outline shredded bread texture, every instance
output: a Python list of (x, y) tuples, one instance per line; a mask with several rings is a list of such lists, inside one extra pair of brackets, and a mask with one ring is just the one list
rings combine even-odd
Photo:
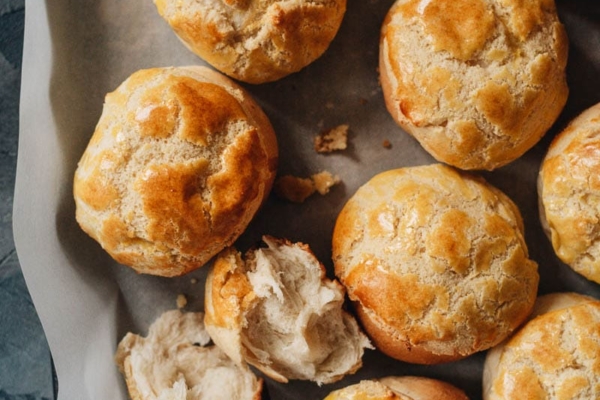
[(361, 333), (355, 319), (342, 309), (345, 291), (340, 284), (325, 277), (324, 268), (305, 245), (263, 237), (268, 247), (247, 252), (245, 262), (234, 249), (225, 250), (217, 259), (207, 281), (206, 300), (206, 325), (215, 342), (235, 360), (252, 364), (274, 379), (283, 382), (293, 379), (313, 380), (319, 384), (334, 382), (347, 374), (355, 372), (362, 364), (361, 359), (365, 348), (370, 346), (368, 339)]
[(246, 368), (238, 366), (217, 347), (213, 345), (209, 346), (210, 338), (204, 327), (202, 313), (183, 313), (177, 310), (172, 310), (164, 313), (152, 324), (146, 338), (129, 332), (119, 344), (115, 358), (117, 365), (125, 377), (130, 396), (134, 400), (185, 400), (189, 399), (208, 400), (227, 400), (236, 399), (259, 400), (262, 389), (262, 381)]

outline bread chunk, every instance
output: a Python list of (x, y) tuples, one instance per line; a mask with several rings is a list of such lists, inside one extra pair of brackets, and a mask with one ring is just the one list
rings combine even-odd
[(231, 399), (250, 400), (260, 400), (263, 382), (248, 369), (237, 365), (216, 346), (208, 345), (210, 338), (204, 327), (202, 313), (183, 313), (177, 310), (172, 310), (164, 313), (151, 325), (146, 338), (129, 332), (119, 344), (115, 358), (117, 365), (125, 377), (131, 400), (227, 400)]
[(311, 380), (319, 384), (335, 382), (346, 375), (353, 373), (361, 367), (364, 348), (371, 346), (352, 316), (343, 310), (345, 289), (337, 282), (326, 278), (324, 268), (306, 245), (279, 240), (266, 236), (262, 238), (268, 247), (249, 251), (244, 260), (235, 249), (231, 248), (220, 253), (207, 279), (205, 304), (206, 310), (205, 324), (212, 338), (231, 358), (240, 364), (250, 363), (275, 380), (285, 382), (291, 379)]
[(317, 136), (315, 137), (314, 142), (315, 151), (319, 153), (330, 153), (335, 151), (344, 150), (347, 148), (347, 138), (349, 125), (345, 124), (340, 125), (322, 132)]
[(322, 171), (312, 175), (308, 178), (303, 178), (290, 175), (285, 175), (280, 177), (276, 180), (274, 190), (276, 195), (283, 199), (296, 203), (301, 203), (316, 192), (322, 195), (326, 195), (332, 187), (341, 182), (340, 178), (327, 171)]

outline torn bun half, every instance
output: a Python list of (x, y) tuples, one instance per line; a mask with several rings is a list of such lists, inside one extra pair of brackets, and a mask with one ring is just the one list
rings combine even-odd
[(231, 399), (248, 400), (260, 400), (263, 382), (248, 369), (237, 365), (215, 345), (206, 346), (211, 340), (203, 325), (203, 313), (183, 313), (177, 310), (172, 310), (164, 313), (152, 324), (146, 338), (132, 333), (127, 333), (118, 346), (115, 360), (126, 380), (128, 390), (132, 400), (184, 400), (188, 399), (209, 400)]
[(364, 348), (370, 347), (369, 341), (360, 330), (354, 318), (342, 309), (345, 291), (338, 282), (326, 278), (325, 269), (306, 245), (265, 236), (263, 240), (268, 247), (249, 251), (244, 258), (233, 248), (225, 250), (217, 257), (214, 266), (207, 279), (205, 304), (206, 312), (205, 323), (212, 338), (232, 359), (241, 364), (247, 362), (279, 382), (286, 382), (291, 379), (311, 380), (319, 384), (335, 382), (348, 374), (353, 373), (361, 367)]

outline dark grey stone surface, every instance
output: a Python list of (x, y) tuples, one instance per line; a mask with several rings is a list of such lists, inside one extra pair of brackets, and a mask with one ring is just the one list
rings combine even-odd
[(16, 169), (19, 121), (19, 96), (24, 23), (24, 0), (0, 0), (0, 400), (45, 400), (54, 398), (54, 388), (51, 357), (44, 333), (27, 289), (18, 260), (13, 240), (12, 225), (12, 211)]

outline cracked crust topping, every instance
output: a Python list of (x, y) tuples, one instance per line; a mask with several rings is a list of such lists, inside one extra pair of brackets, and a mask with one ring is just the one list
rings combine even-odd
[(205, 68), (195, 67), (138, 70), (114, 92), (107, 95), (103, 113), (75, 174), (74, 191), (77, 208), (77, 219), (83, 229), (100, 243), (118, 262), (131, 266), (139, 272), (167, 276), (179, 275), (201, 266), (219, 251), (233, 242), (245, 228), (270, 190), (275, 173), (277, 154), (276, 140), (270, 124), (260, 109), (242, 90), (227, 79)]
[(555, 309), (551, 307), (527, 323), (513, 336), (506, 342), (488, 354), (485, 367), (484, 380), (484, 400), (539, 399), (578, 400), (599, 398), (600, 394), (600, 330), (600, 301), (580, 295), (560, 293), (539, 297), (543, 302), (560, 303), (565, 295), (571, 297), (570, 304)]
[(554, 139), (541, 166), (538, 181), (538, 192), (540, 203), (540, 219), (558, 257), (580, 274), (595, 282), (600, 283), (600, 124), (600, 103), (588, 109), (570, 123), (568, 127)]
[(504, 194), (482, 180), (440, 164), (391, 170), (377, 175), (357, 191), (339, 214), (333, 234), (333, 256), (336, 274), (347, 288), (350, 298), (356, 302), (359, 316), (378, 348), (393, 357), (412, 362), (433, 363), (454, 360), (493, 346), (502, 340), (526, 318), (534, 302), (539, 278), (536, 263), (528, 258), (520, 213), (513, 202)]
[(431, 399), (442, 400), (469, 400), (464, 392), (450, 384), (436, 379), (416, 376), (390, 376), (376, 380), (363, 380), (358, 383), (331, 392), (324, 400), (427, 400)]
[(346, 0), (210, 0), (192, 1), (154, 0), (159, 13), (163, 17), (186, 46), (193, 52), (222, 72), (234, 78), (251, 83), (262, 83), (276, 80), (299, 70), (312, 62), (323, 54), (337, 33), (346, 9)]
[(568, 43), (564, 29), (557, 16), (553, 0), (518, 1), (514, 0), (398, 0), (391, 8), (382, 26), (380, 46), (380, 77), (387, 108), (398, 124), (417, 139), (426, 150), (438, 160), (463, 169), (494, 169), (516, 159), (535, 144), (553, 124), (566, 102), (568, 91), (565, 75)]

